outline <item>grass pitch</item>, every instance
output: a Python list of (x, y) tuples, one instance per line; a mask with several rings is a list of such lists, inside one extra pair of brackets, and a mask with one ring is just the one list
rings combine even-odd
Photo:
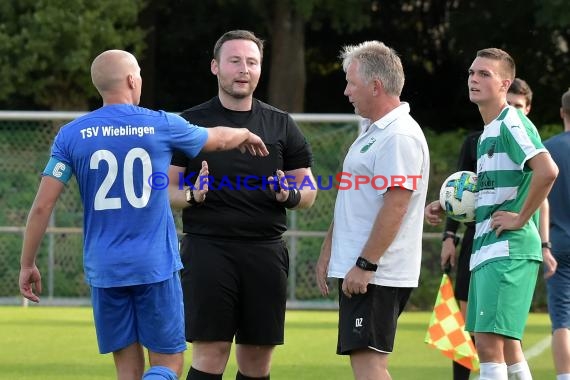
[[(25, 308), (20, 307), (2, 306), (0, 310), (0, 379), (21, 380), (106, 380), (116, 378), (112, 356), (98, 354), (91, 309), (86, 307), (48, 307), (36, 306)], [(336, 341), (337, 313), (333, 311), (288, 311), (286, 323), (286, 344), (277, 348), (274, 355), (271, 378), (279, 380), (329, 380), (352, 379), (352, 373), (348, 358), (335, 355)], [(438, 379), (451, 379), (451, 362), (436, 350), (423, 343), (430, 314), (425, 312), (405, 312), (400, 319), (394, 353), (390, 356), (389, 369), (394, 380)], [(524, 348), (528, 351), (550, 335), (550, 323), (547, 314), (530, 314), (524, 339)], [(546, 379), (555, 377), (549, 346), (528, 361), (535, 379)], [(235, 360), (232, 356), (223, 380), (235, 379), (236, 367)], [(184, 357), (186, 372), (190, 365), (191, 346)]]

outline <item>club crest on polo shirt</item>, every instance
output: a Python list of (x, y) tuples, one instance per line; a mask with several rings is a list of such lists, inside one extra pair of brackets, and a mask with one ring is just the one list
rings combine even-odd
[(369, 150), (369, 149), (376, 141), (377, 140), (373, 137), (372, 136), (366, 145), (365, 145), (361, 148), (360, 153), (364, 153)]

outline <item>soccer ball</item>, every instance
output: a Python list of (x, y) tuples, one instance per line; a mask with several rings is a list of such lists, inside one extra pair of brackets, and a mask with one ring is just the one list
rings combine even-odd
[(441, 187), (439, 201), (447, 216), (459, 222), (471, 222), (475, 220), (475, 200), (477, 189), (477, 178), (476, 174), (470, 171), (460, 171), (450, 175), (444, 182)]

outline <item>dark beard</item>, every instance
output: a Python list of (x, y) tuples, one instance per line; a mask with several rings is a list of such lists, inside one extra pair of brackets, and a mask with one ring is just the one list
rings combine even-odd
[(239, 93), (232, 90), (231, 88), (229, 89), (225, 86), (220, 86), (220, 88), (223, 92), (232, 97), (236, 99), (243, 99), (252, 96), (252, 93), (243, 93), (239, 92)]

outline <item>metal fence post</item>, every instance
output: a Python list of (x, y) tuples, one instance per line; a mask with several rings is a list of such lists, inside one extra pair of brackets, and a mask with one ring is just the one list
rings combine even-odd
[[(53, 232), (49, 232), (48, 241), (48, 297), (49, 301), (52, 301), (54, 296), (54, 270), (55, 254), (54, 250), (55, 246), (55, 232), (51, 231)], [(55, 208), (50, 216), (49, 223), (49, 227), (55, 227)]]
[(289, 258), (290, 262), (289, 269), (289, 295), (288, 300), (292, 301), (296, 300), (296, 262), (298, 245), (297, 226), (297, 211), (290, 211), (290, 230), (293, 232), (290, 237), (289, 252)]

